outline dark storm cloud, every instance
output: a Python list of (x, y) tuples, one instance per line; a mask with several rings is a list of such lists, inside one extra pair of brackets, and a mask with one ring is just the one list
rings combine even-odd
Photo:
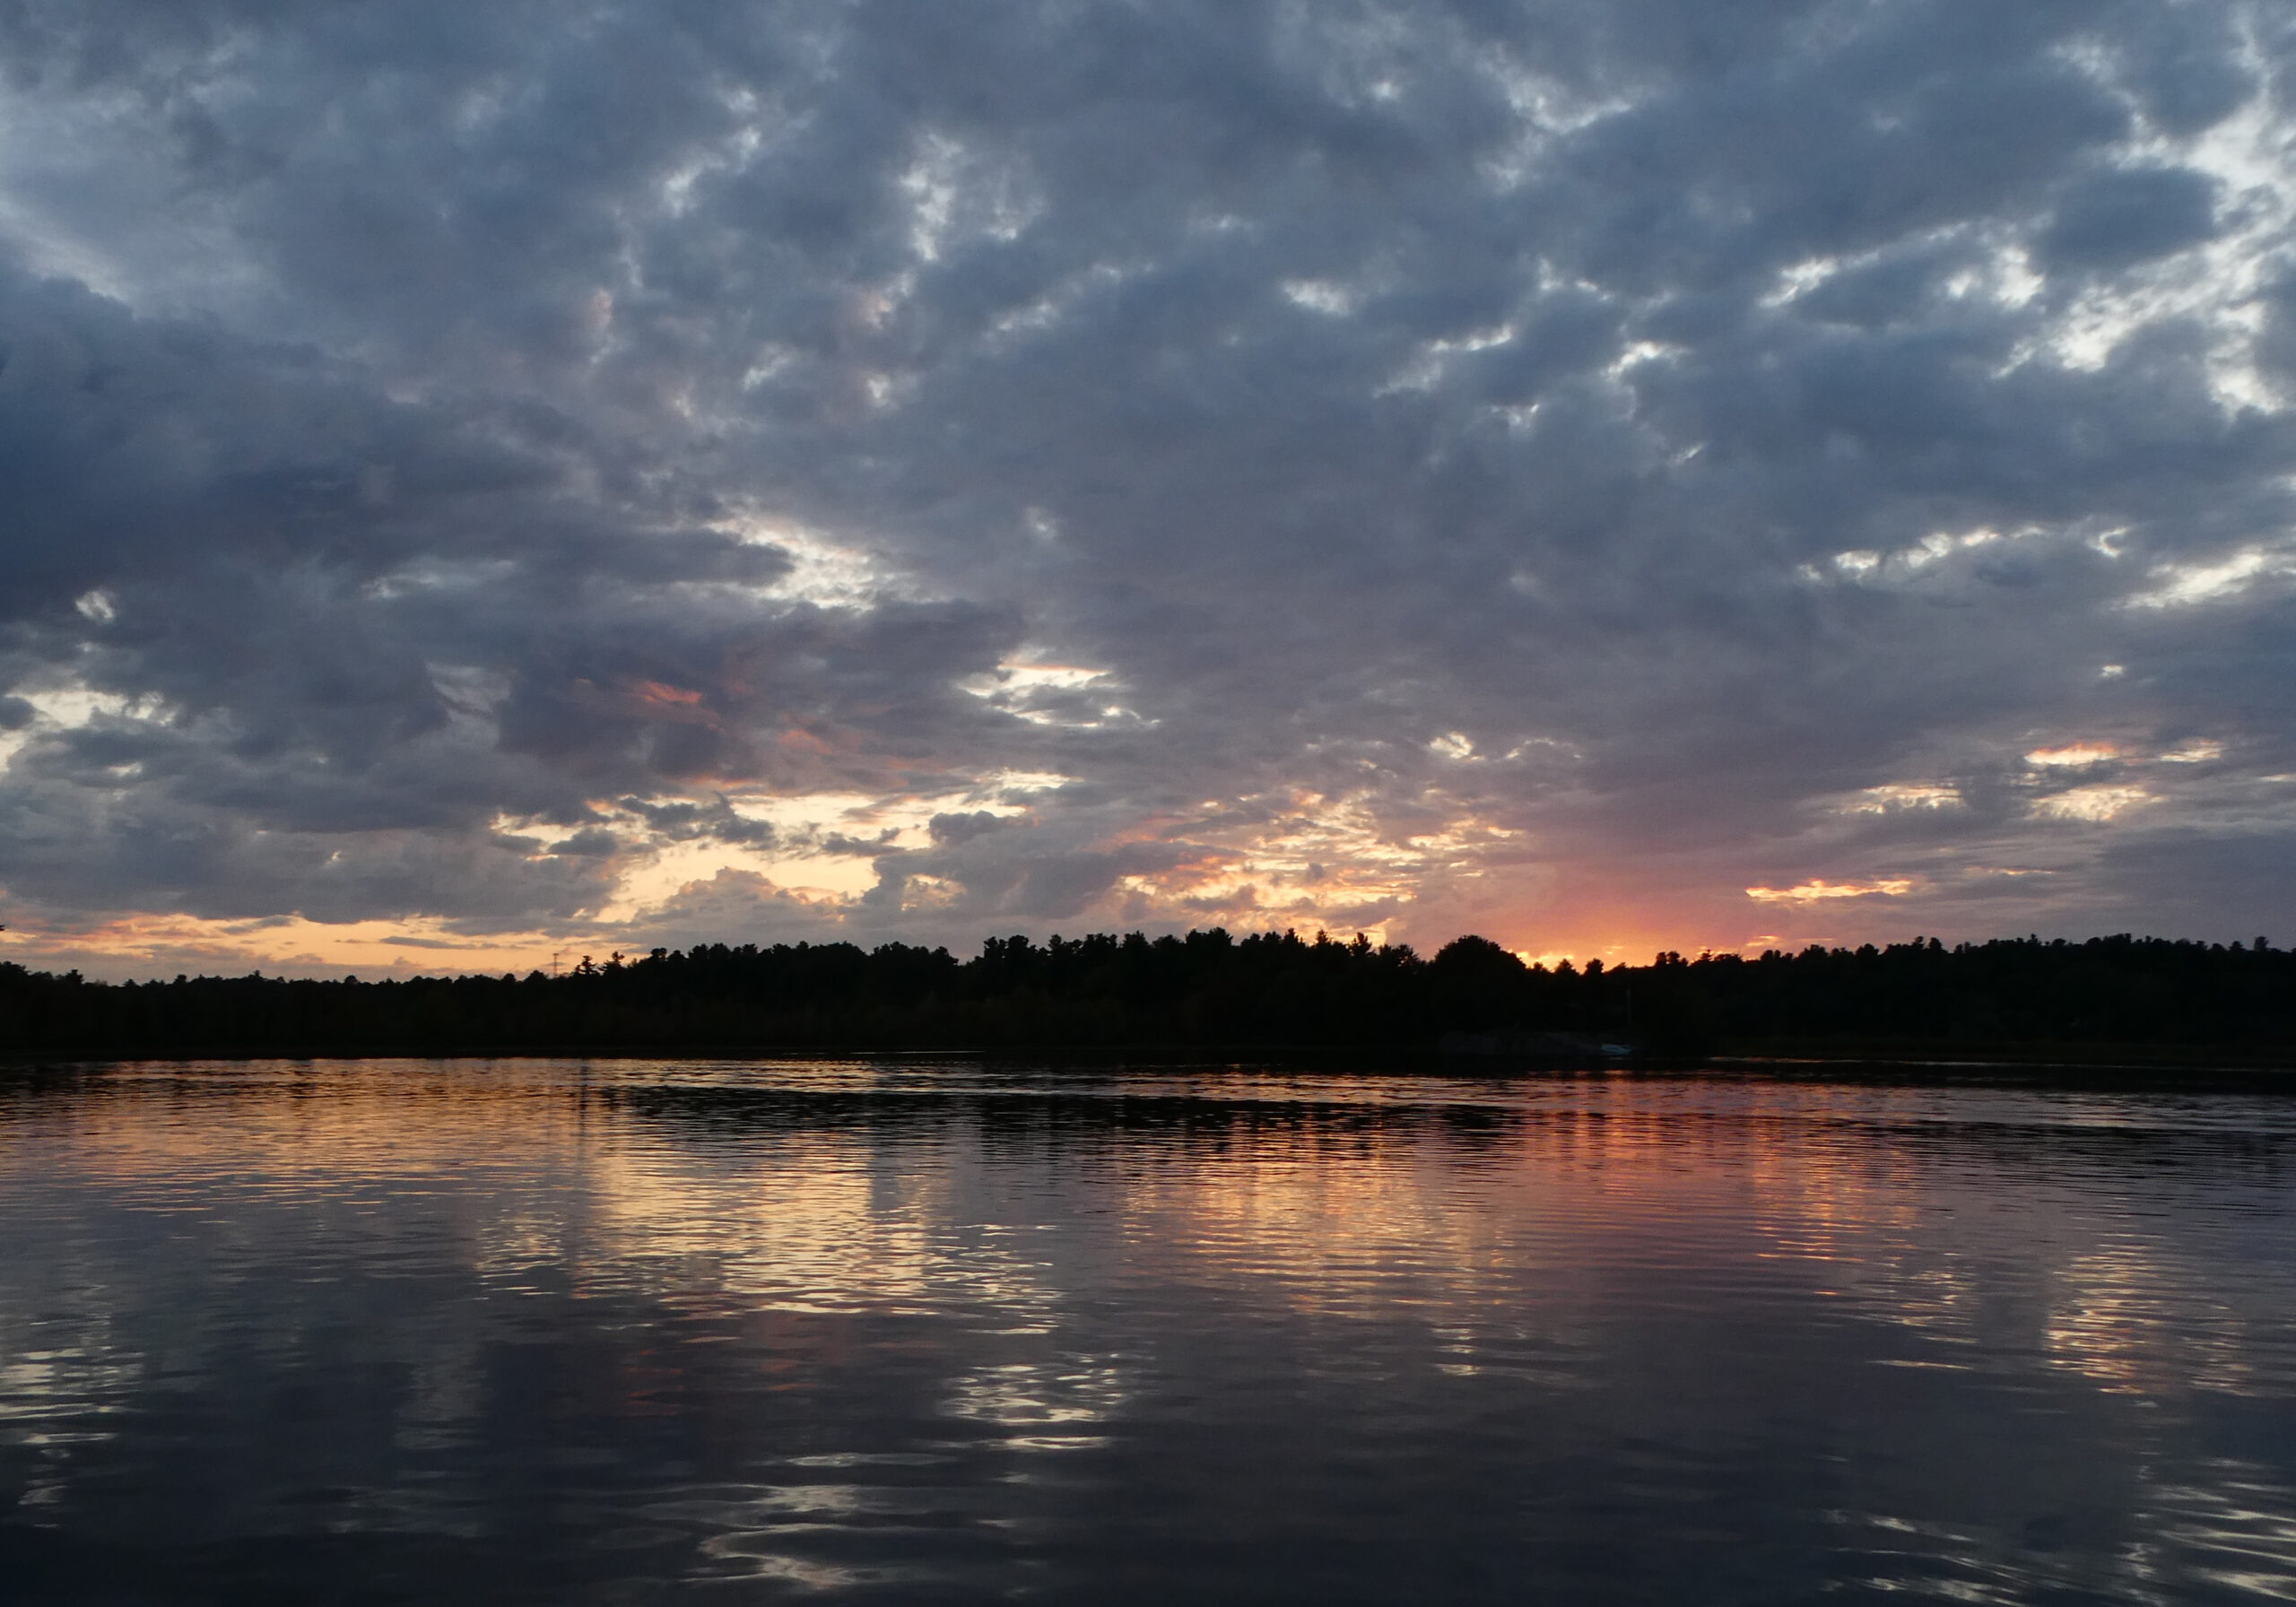
[(675, 842), (706, 839), (732, 844), (770, 846), (778, 837), (771, 823), (741, 815), (721, 793), (706, 804), (684, 800), (659, 804), (631, 795), (618, 800), (618, 806), (639, 819), (662, 839)]
[[(11, 511), (0, 639), (17, 749), (0, 802), (0, 881), (46, 909), (439, 916), (483, 926), (589, 919), (620, 873), (664, 845), (874, 859), (877, 888), (830, 915), (739, 868), (697, 885), (660, 922), (965, 936), (987, 919), (1168, 919), (1298, 908), (1430, 934), (1472, 916), (1533, 943), (1582, 886), (1680, 907), (1714, 937), (1796, 910), (1923, 909), (1928, 925), (2056, 908), (2126, 924), (2245, 908), (2223, 867), (2279, 851), (2289, 751), (2290, 415), (2288, 19), (2246, 4), (1171, 4), (288, 7), (100, 0), (0, 6), (11, 146), (0, 164), (0, 489)], [(761, 799), (907, 798), (913, 828), (821, 809), (802, 830), (767, 824)], [(2026, 753), (2087, 740), (2121, 753), (2114, 779), (2060, 774)], [(1757, 908), (1745, 887), (1903, 887)], [(2228, 771), (2158, 757), (2206, 741)]]
[(2217, 185), (2202, 175), (2182, 169), (2109, 170), (2083, 183), (2065, 196), (2041, 242), (2045, 257), (2053, 263), (2118, 268), (2174, 252), (2213, 236)]
[[(867, 777), (875, 744), (900, 748), (934, 723), (932, 680), (993, 664), (1002, 628), (995, 612), (962, 604), (894, 605), (857, 621), (803, 603), (759, 601), (790, 566), (778, 549), (681, 524), (657, 501), (602, 499), (582, 470), (576, 429), (525, 405), (439, 407), (390, 403), (306, 350), (265, 346), (181, 321), (144, 320), (83, 290), (16, 276), (0, 283), (0, 491), (13, 512), (10, 561), (0, 586), (0, 659), (18, 685), (9, 728), (27, 732), (0, 807), (10, 890), (41, 901), (235, 915), (293, 908), (319, 919), (416, 913), (509, 919), (572, 913), (604, 890), (597, 873), (567, 873), (563, 855), (610, 856), (615, 840), (593, 830), (544, 855), (491, 831), (500, 813), (577, 822), (591, 818), (590, 790), (701, 774), (753, 777), (825, 765)], [(777, 733), (824, 729), (842, 751), (817, 740), (795, 760), (771, 751)], [(697, 816), (724, 840), (761, 841), (757, 823)], [(64, 695), (67, 717), (35, 724), (41, 692)]]

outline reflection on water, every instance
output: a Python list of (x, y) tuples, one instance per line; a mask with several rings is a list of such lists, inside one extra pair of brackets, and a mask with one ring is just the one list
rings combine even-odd
[(2296, 1104), (2274, 1098), (1567, 1076), (1469, 1081), (1167, 1070), (1027, 1073), (955, 1063), (523, 1063), (121, 1066), (0, 1080), (0, 1595), (10, 1603), (643, 1603), (671, 1599), (1787, 1602), (1906, 1590), (1974, 1602), (2296, 1599)]

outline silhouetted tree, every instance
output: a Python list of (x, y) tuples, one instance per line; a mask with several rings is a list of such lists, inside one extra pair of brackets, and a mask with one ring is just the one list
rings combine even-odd
[(1216, 929), (1183, 934), (989, 938), (973, 960), (907, 944), (707, 945), (581, 960), (566, 974), (317, 982), (248, 976), (109, 985), (0, 963), (0, 1050), (22, 1054), (118, 1056), (239, 1053), (400, 1053), (832, 1047), (858, 1048), (1112, 1045), (1402, 1046), (1434, 1044), (1446, 1031), (1579, 1034), (1626, 1038), (1664, 1054), (1695, 1054), (1727, 1043), (2296, 1045), (2296, 954), (2270, 948), (2111, 936), (2074, 942), (2033, 936), (1947, 949), (1937, 940), (1760, 955), (1659, 953), (1649, 967), (1533, 966), (1483, 936), (1460, 937), (1424, 960), (1407, 946)]

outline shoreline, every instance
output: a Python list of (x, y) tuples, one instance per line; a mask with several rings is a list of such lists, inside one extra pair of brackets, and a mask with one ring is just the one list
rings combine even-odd
[(426, 1064), (513, 1061), (664, 1062), (972, 1063), (988, 1069), (1073, 1071), (1144, 1069), (1497, 1080), (1527, 1077), (1674, 1078), (1926, 1082), (2149, 1082), (2200, 1091), (2213, 1083), (2296, 1090), (2296, 1047), (2174, 1045), (1928, 1044), (1866, 1040), (1837, 1045), (1803, 1041), (1731, 1044), (1705, 1055), (1448, 1053), (1430, 1046), (1135, 1044), (1070, 1046), (526, 1045), (440, 1047), (404, 1046), (196, 1048), (159, 1052), (0, 1050), (0, 1074), (83, 1072), (125, 1065), (395, 1063)]

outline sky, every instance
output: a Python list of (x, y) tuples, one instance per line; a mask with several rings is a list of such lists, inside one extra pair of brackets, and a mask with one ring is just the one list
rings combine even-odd
[(1535, 958), (2098, 932), (2296, 941), (2296, 9), (2276, 0), (4, 0), (0, 30), (0, 959), (103, 976), (497, 970), (703, 942), (916, 942), (971, 951), (987, 934), (1292, 927), (1431, 946), (1472, 930)]

